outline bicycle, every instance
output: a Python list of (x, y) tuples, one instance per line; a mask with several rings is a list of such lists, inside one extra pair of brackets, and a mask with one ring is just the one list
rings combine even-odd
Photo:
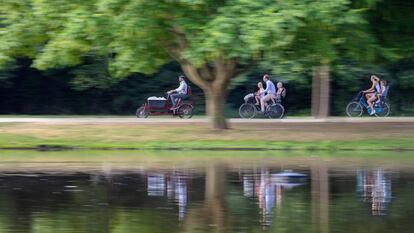
[[(354, 97), (353, 101), (349, 102), (346, 108), (346, 112), (349, 117), (359, 117), (363, 115), (364, 109), (366, 110), (368, 114), (371, 114), (372, 109), (369, 106), (366, 100), (362, 91), (361, 91)], [(388, 87), (387, 89), (380, 98), (379, 101), (374, 102), (375, 116), (380, 117), (387, 117), (390, 113), (390, 105), (386, 102), (386, 98), (388, 90)]]
[(193, 110), (194, 108), (191, 100), (187, 100), (191, 95), (191, 89), (192, 88), (188, 87), (187, 94), (184, 98), (178, 98), (175, 107), (172, 107), (171, 97), (170, 94), (166, 93), (166, 98), (148, 98), (144, 104), (136, 110), (136, 116), (139, 118), (146, 118), (150, 115), (170, 115), (177, 116), (181, 118), (190, 119), (193, 115)]
[(242, 104), (239, 108), (239, 113), (240, 117), (246, 119), (250, 119), (254, 118), (257, 114), (261, 113), (266, 117), (273, 119), (280, 119), (284, 116), (285, 110), (282, 104), (281, 103), (281, 99), (279, 98), (274, 99), (276, 100), (270, 100), (275, 102), (270, 105), (268, 105), (264, 112), (261, 112), (260, 105), (255, 105), (254, 96), (254, 95), (249, 96), (251, 97), (245, 98), (245, 103)]

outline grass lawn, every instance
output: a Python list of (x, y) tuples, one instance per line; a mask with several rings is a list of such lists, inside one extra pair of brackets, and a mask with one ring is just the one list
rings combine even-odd
[(41, 146), (48, 146), (88, 149), (237, 149), (269, 149), (320, 150), (414, 150), (414, 127), (412, 123), (287, 123), (278, 123), (269, 125), (265, 123), (247, 123), (233, 124), (232, 129), (223, 131), (211, 130), (207, 123), (147, 123), (143, 124), (125, 123), (82, 124), (76, 123), (56, 124), (38, 123), (0, 123), (0, 148), (37, 148)]
[(143, 168), (154, 169), (188, 168), (202, 170), (209, 166), (223, 166), (236, 169), (269, 166), (282, 167), (286, 169), (291, 169), (322, 165), (333, 169), (337, 168), (343, 171), (354, 171), (355, 167), (393, 169), (400, 171), (412, 171), (414, 164), (414, 158), (411, 151), (326, 151), (304, 151), (300, 150), (284, 151), (280, 150), (272, 151), (217, 151), (201, 150), (197, 151), (189, 150), (172, 151), (168, 150), (77, 150), (55, 151), (17, 150), (0, 150), (0, 172), (6, 173), (33, 172), (50, 173), (92, 172), (101, 171), (109, 166), (112, 172), (123, 171), (136, 171)]

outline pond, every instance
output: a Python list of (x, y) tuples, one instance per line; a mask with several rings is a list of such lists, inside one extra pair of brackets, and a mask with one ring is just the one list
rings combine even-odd
[(147, 233), (168, 232), (319, 232), (412, 232), (414, 228), (414, 156), (413, 152), (295, 152), (289, 151), (273, 152), (161, 151), (102, 151), (39, 152), (27, 151), (0, 151), (0, 232), (62, 232), (143, 232)]

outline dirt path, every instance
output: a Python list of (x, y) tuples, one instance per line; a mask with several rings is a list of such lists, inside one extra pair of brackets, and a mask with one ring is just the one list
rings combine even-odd
[(389, 118), (385, 119), (371, 118), (350, 119), (346, 118), (331, 118), (324, 120), (305, 118), (274, 120), (260, 119), (256, 120), (230, 119), (231, 129), (223, 131), (211, 130), (206, 119), (198, 119), (188, 120), (159, 118), (159, 119), (113, 118), (0, 118), (0, 136), (9, 135), (10, 140), (21, 140), (14, 136), (31, 137), (40, 139), (50, 139), (63, 138), (72, 140), (89, 139), (133, 142), (142, 141), (167, 141), (176, 140), (180, 141), (203, 140), (272, 140), (276, 141), (283, 140), (308, 141), (317, 140), (347, 140), (370, 139), (379, 139), (383, 140), (397, 138), (414, 140), (414, 118)]
[[(120, 117), (118, 116), (114, 117), (110, 116), (106, 117), (58, 117), (7, 117), (7, 115), (1, 116), (0, 114), (0, 123), (53, 123), (131, 123), (148, 124), (155, 123), (208, 123), (208, 119), (205, 117), (196, 117), (192, 119), (184, 119), (169, 117), (152, 117), (144, 119), (139, 119), (135, 117)], [(325, 119), (317, 119), (310, 117), (290, 117), (283, 119), (247, 119), (235, 118), (229, 119), (229, 123), (263, 123), (267, 124), (282, 123), (322, 123), (326, 122), (335, 123), (374, 123), (378, 122), (397, 123), (414, 123), (414, 117), (391, 117), (387, 118), (365, 117), (359, 118), (337, 117), (332, 117)]]

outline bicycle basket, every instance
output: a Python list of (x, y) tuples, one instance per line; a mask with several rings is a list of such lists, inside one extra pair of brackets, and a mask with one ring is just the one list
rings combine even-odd
[(255, 95), (252, 93), (248, 94), (244, 97), (245, 104), (246, 103), (254, 103), (254, 101)]

